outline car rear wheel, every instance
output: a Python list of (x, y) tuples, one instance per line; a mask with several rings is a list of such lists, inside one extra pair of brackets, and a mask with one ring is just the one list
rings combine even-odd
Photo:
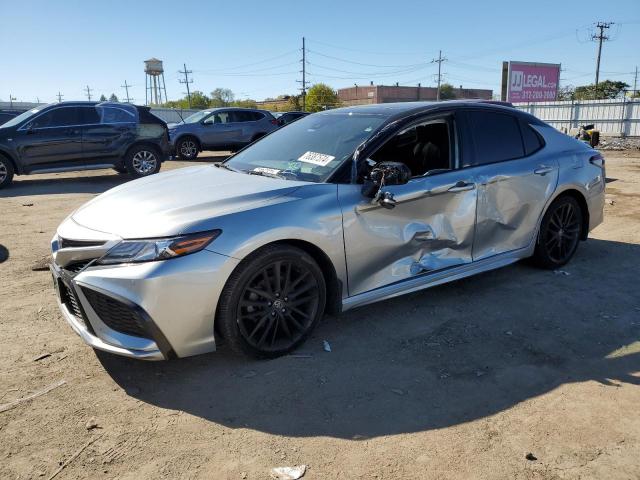
[(0, 156), (0, 188), (3, 188), (11, 184), (13, 179), (14, 173), (14, 169), (12, 164), (9, 160), (4, 157)]
[(549, 269), (556, 269), (566, 264), (572, 257), (577, 249), (580, 240), (583, 218), (583, 212), (577, 200), (570, 196), (563, 196), (554, 201), (549, 207), (542, 220), (533, 260), (539, 266)]
[(258, 358), (274, 358), (288, 353), (304, 342), (323, 315), (326, 296), (326, 285), (322, 272), (312, 257), (302, 250), (289, 246), (271, 246), (263, 249), (243, 261), (230, 277), (220, 298), (217, 320), (219, 329), (225, 340), (234, 351)]
[(199, 149), (197, 141), (191, 137), (186, 137), (179, 140), (176, 146), (176, 152), (179, 157), (184, 160), (191, 160), (195, 159), (198, 155)]
[(126, 169), (128, 173), (135, 177), (142, 177), (157, 173), (160, 169), (161, 164), (159, 152), (154, 148), (146, 145), (142, 145), (134, 148), (128, 153), (125, 162)]

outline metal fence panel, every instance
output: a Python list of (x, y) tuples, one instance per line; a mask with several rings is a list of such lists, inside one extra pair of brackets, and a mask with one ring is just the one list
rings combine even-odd
[(528, 112), (543, 120), (558, 129), (567, 132), (582, 125), (589, 124), (595, 124), (595, 128), (605, 135), (612, 136), (625, 136), (636, 137), (640, 136), (640, 99), (623, 99), (572, 101), (564, 101), (529, 103), (515, 103), (514, 107)]

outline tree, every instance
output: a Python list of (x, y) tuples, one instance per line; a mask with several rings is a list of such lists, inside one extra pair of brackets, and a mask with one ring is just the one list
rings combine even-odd
[(575, 99), (579, 100), (594, 99), (613, 99), (623, 94), (625, 89), (630, 88), (626, 82), (606, 80), (599, 83), (596, 91), (595, 84), (577, 87), (575, 90)]
[(306, 99), (306, 110), (310, 112), (315, 112), (340, 106), (340, 102), (337, 93), (329, 86), (322, 83), (314, 84), (307, 92)]
[(302, 110), (301, 105), (301, 96), (299, 95), (293, 95), (289, 97), (288, 102), (286, 107), (287, 111), (298, 111)]
[(112, 93), (109, 98), (109, 101), (112, 102), (119, 102), (119, 100), (117, 96), (113, 93)]
[(233, 92), (229, 89), (225, 88), (216, 88), (211, 92), (211, 96), (210, 105), (213, 107), (223, 107), (230, 106), (233, 101), (235, 97)]
[(571, 85), (567, 85), (558, 89), (556, 97), (556, 100), (563, 100), (565, 101), (570, 100), (574, 100), (575, 98), (575, 87)]
[(245, 99), (243, 100), (234, 100), (230, 105), (234, 107), (247, 108), (257, 108), (257, 104), (255, 100), (251, 99)]
[(440, 87), (440, 99), (442, 100), (446, 100), (455, 99), (456, 97), (455, 91), (453, 85), (452, 85), (448, 83), (443, 83)]
[(103, 102), (107, 101), (107, 99), (103, 93), (100, 97), (99, 101)]
[[(196, 109), (205, 109), (209, 107), (211, 102), (210, 98), (206, 96), (202, 91), (195, 91), (191, 92), (191, 108)], [(188, 99), (183, 99), (186, 100), (186, 107), (182, 108), (189, 108)]]

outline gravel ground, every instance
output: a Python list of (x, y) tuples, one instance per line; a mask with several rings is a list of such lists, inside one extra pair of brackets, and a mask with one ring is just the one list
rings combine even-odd
[[(10, 403), (65, 380), (64, 384), (0, 414), (0, 479), (49, 478), (62, 466), (58, 478), (195, 478), (266, 479), (272, 466), (308, 465), (305, 479), (414, 478), (619, 479), (640, 478), (640, 295), (637, 284), (640, 265), (640, 154), (636, 152), (605, 152), (609, 179), (605, 223), (597, 228), (562, 274), (538, 270), (523, 263), (325, 319), (297, 355), (269, 361), (250, 361), (222, 348), (216, 353), (168, 362), (144, 363), (93, 352), (72, 332), (58, 312), (49, 273), (30, 269), (47, 254), (54, 229), (73, 209), (107, 189), (128, 180), (109, 171), (18, 177), (13, 187), (0, 192), (0, 241), (9, 256), (0, 266), (0, 404)], [(168, 162), (162, 169), (180, 168), (188, 163)], [(324, 339), (331, 343), (331, 353), (323, 351)]]

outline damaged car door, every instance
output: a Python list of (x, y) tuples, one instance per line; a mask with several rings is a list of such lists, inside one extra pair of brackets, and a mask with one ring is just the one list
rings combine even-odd
[(338, 185), (338, 196), (343, 212), (344, 236), (348, 273), (349, 296), (356, 295), (430, 272), (471, 262), (475, 224), (477, 191), (472, 171), (457, 168), (459, 154), (457, 145), (456, 122), (453, 115), (441, 115), (420, 120), (400, 131), (369, 156), (368, 164), (372, 166), (381, 162), (401, 162), (410, 168), (412, 177), (406, 184), (383, 186), (384, 193), (390, 201), (383, 205), (380, 201), (362, 196), (361, 185), (343, 184)]
[(473, 260), (476, 261), (496, 255), (528, 247), (533, 240), (544, 208), (556, 188), (559, 172), (558, 163), (553, 150), (544, 149), (543, 139), (531, 125), (508, 113), (469, 109), (464, 113), (468, 128), (464, 129), (463, 142), (466, 154), (462, 168), (473, 171), (478, 188), (478, 201), (475, 238), (473, 249)]

